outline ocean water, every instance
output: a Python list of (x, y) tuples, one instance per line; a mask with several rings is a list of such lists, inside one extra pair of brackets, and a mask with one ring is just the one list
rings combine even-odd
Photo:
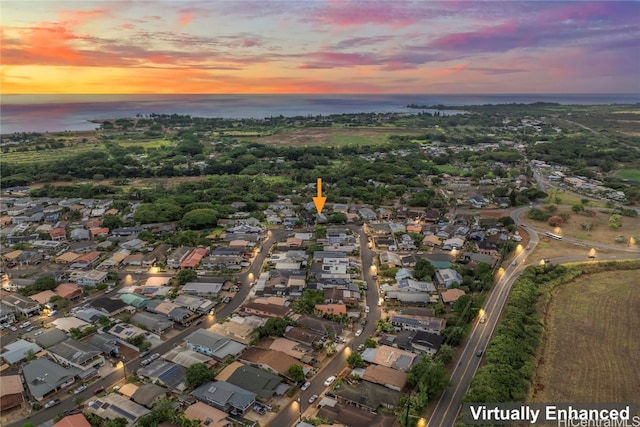
[(548, 102), (585, 105), (598, 104), (628, 104), (640, 102), (640, 94), (547, 94), (467, 95), (338, 95), (3, 95), (1, 99), (0, 133), (7, 134), (18, 132), (41, 132), (93, 130), (99, 126), (89, 120), (133, 117), (139, 114), (187, 114), (198, 117), (243, 118), (262, 118), (276, 116), (309, 116), (351, 113), (382, 112), (417, 112), (406, 108), (408, 104), (457, 106), (493, 104)]

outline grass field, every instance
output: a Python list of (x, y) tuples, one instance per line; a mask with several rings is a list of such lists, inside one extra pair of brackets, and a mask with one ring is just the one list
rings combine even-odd
[[(629, 237), (634, 237), (637, 241), (640, 236), (640, 222), (639, 218), (621, 217), (622, 227), (616, 230), (609, 228), (609, 214), (598, 211), (594, 217), (589, 216), (572, 212), (569, 208), (562, 205), (555, 214), (565, 212), (569, 214), (569, 220), (558, 229), (550, 226), (545, 222), (540, 222), (526, 219), (537, 227), (567, 237), (573, 237), (583, 240), (622, 246), (623, 248), (628, 242)], [(588, 232), (582, 228), (582, 224), (588, 222), (592, 224), (592, 229)], [(615, 238), (620, 235), (625, 237), (625, 243), (616, 243)], [(547, 239), (543, 236), (541, 236), (541, 240)]]
[(640, 352), (640, 341), (637, 334), (640, 329), (640, 284), (637, 279), (639, 270), (625, 270), (587, 275), (556, 289), (548, 313), (546, 330), (547, 336), (538, 364), (534, 386), (529, 401), (534, 402), (624, 402), (640, 404), (640, 364), (637, 359)]
[(291, 129), (283, 130), (271, 136), (263, 137), (258, 140), (261, 143), (274, 145), (291, 146), (328, 145), (334, 146), (357, 145), (378, 145), (388, 142), (388, 138), (392, 135), (422, 135), (425, 131), (421, 129), (415, 129), (393, 128), (386, 127), (382, 128), (317, 128)]
[(104, 145), (100, 143), (94, 144), (82, 144), (70, 145), (63, 148), (55, 149), (54, 150), (50, 149), (40, 151), (12, 152), (2, 153), (2, 162), (17, 164), (34, 164), (55, 162), (84, 152), (95, 151), (104, 151)]
[(640, 170), (638, 169), (623, 169), (616, 172), (616, 175), (620, 177), (621, 178), (630, 180), (640, 182)]

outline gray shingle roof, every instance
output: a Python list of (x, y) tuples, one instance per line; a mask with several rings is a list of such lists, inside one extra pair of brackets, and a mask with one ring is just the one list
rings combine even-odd
[(226, 382), (219, 381), (215, 382), (208, 382), (199, 387), (190, 394), (201, 401), (212, 405), (220, 409), (227, 411), (232, 407), (244, 411), (255, 401), (256, 394), (242, 388)]

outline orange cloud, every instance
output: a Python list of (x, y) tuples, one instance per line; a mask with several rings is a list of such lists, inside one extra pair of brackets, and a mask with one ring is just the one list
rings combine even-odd
[(187, 11), (183, 11), (179, 13), (179, 22), (182, 26), (186, 25), (192, 21), (193, 20), (193, 16), (191, 12)]

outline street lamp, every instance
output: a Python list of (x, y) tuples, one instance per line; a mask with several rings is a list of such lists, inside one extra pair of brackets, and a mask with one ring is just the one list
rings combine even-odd
[(124, 379), (126, 379), (126, 367), (125, 360), (123, 357), (122, 360), (119, 361), (117, 366), (118, 368), (123, 367)]
[(299, 396), (297, 399), (299, 410), (299, 419), (301, 423), (302, 421), (302, 414), (301, 403), (301, 399)]

